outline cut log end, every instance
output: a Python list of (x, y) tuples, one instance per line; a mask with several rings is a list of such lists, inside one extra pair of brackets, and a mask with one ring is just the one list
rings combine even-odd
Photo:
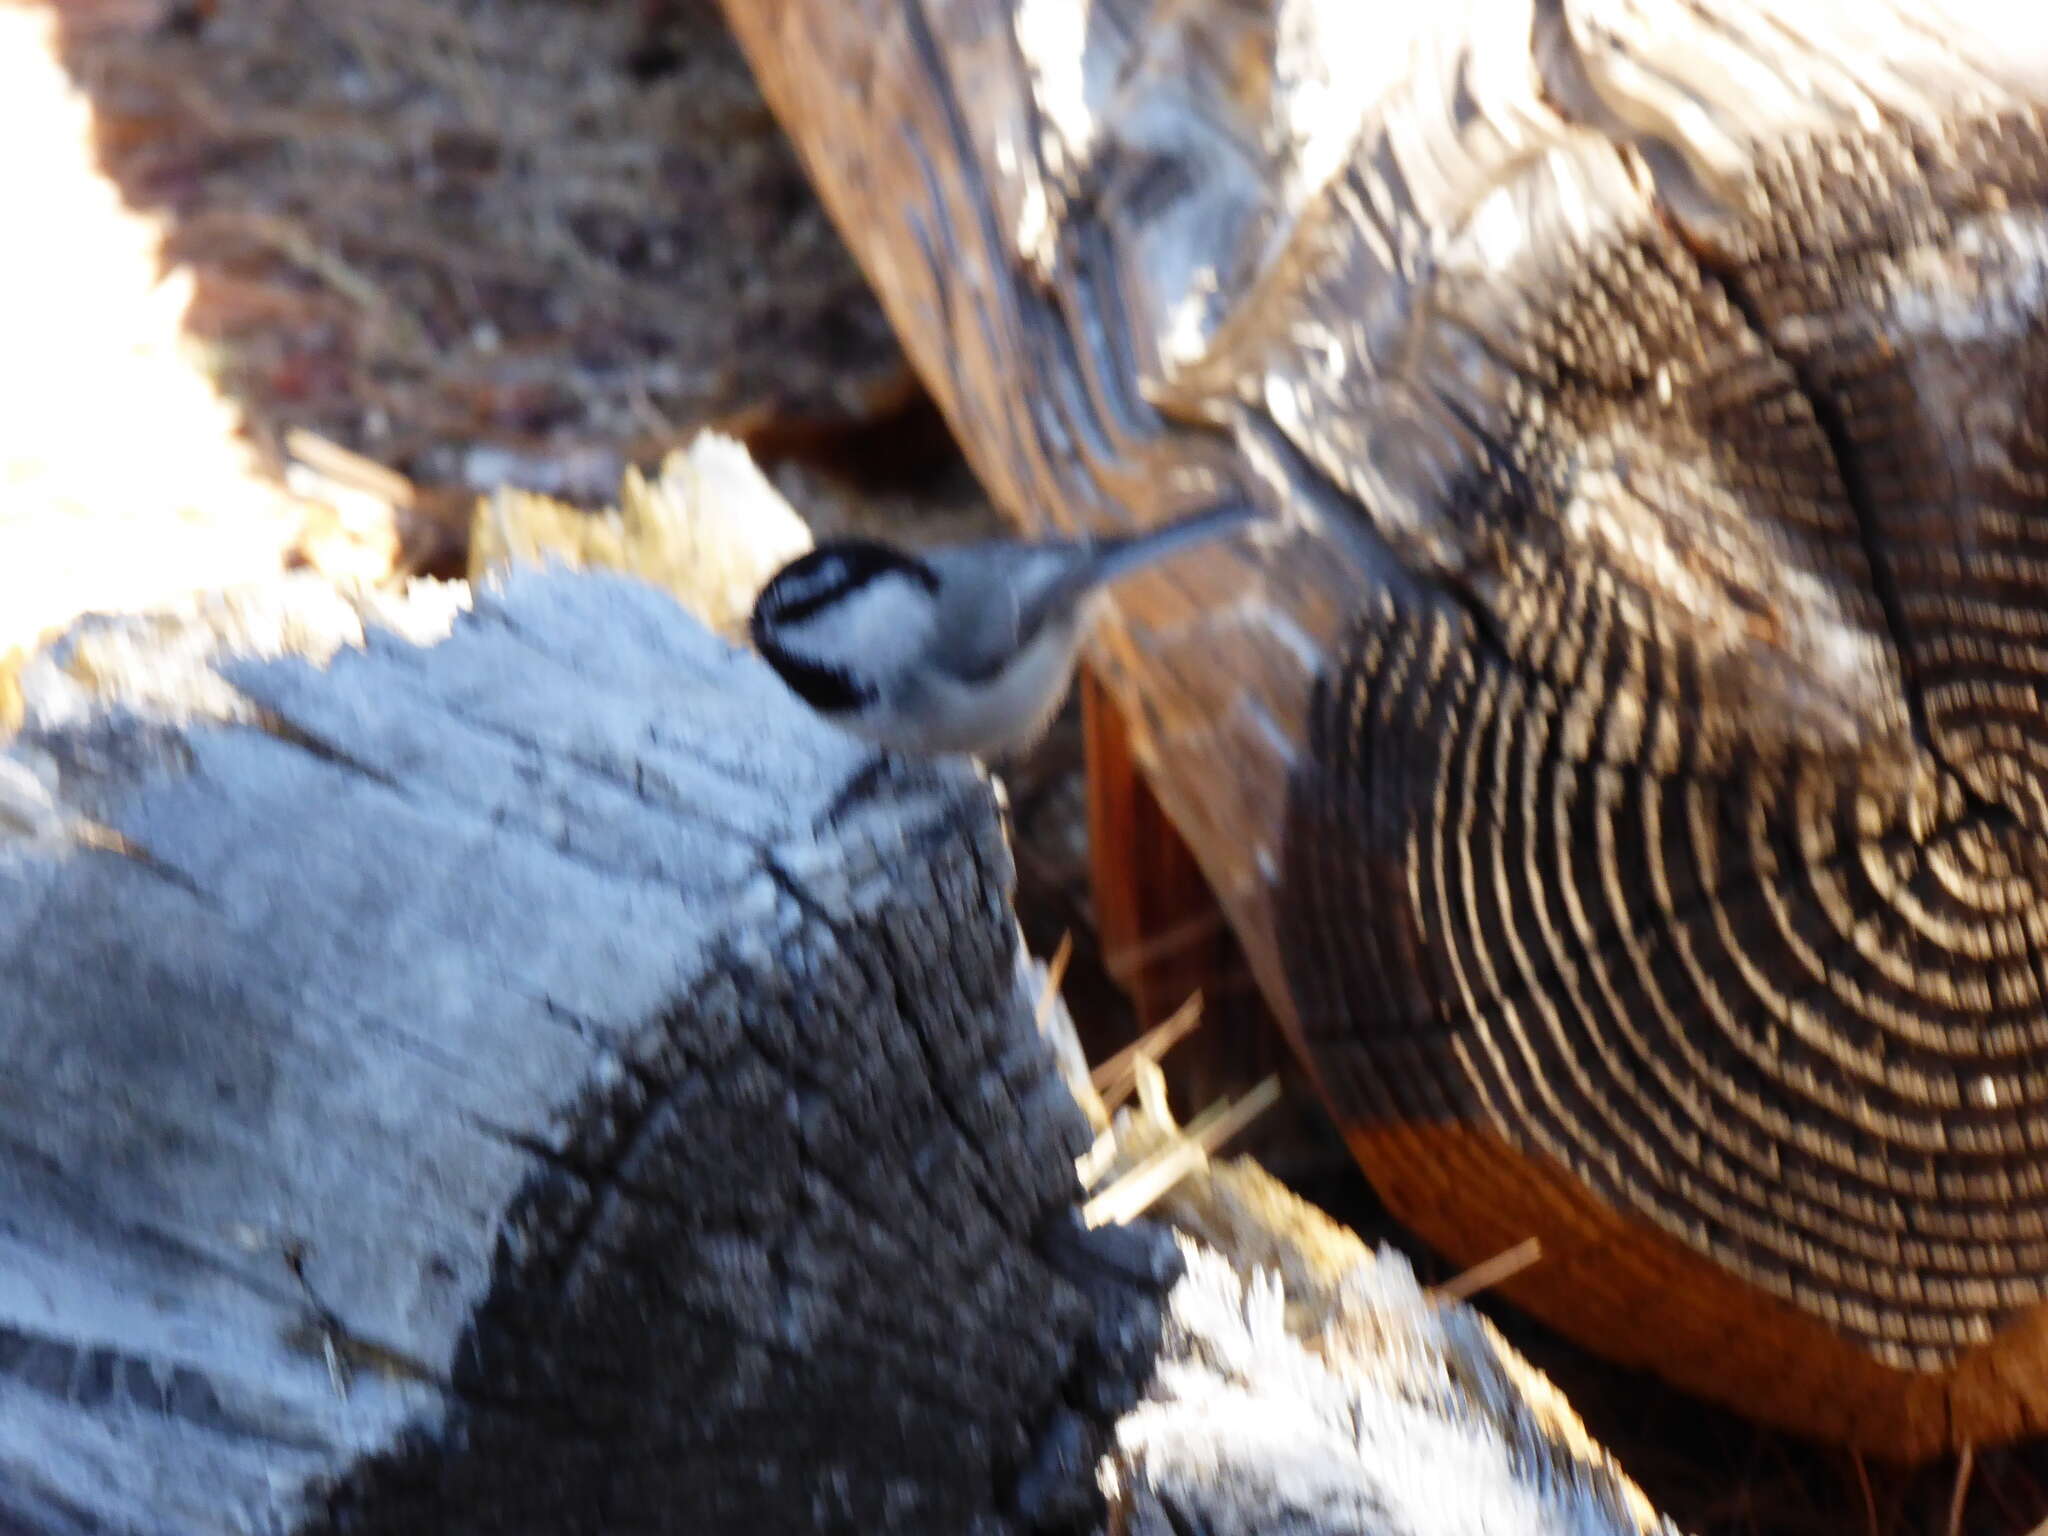
[[(1649, 1268), (1677, 1244), (1729, 1301), (1711, 1389), (1762, 1415), (1797, 1422), (1779, 1356), (1786, 1308), (1810, 1322), (1816, 1383), (1839, 1348), (1867, 1363), (1901, 1452), (2014, 1436), (2048, 1415), (2048, 1380), (2028, 1343), (2048, 1310), (2048, 1188), (2042, 1165), (2048, 991), (2038, 953), (2048, 902), (2048, 652), (2041, 635), (2048, 469), (2048, 12), (1892, 1), (1737, 13), (1688, 0), (1460, 9), (1097, 4), (1090, 27), (1030, 26), (1026, 5), (731, 0), (734, 30), (968, 454), (1021, 523), (1104, 532), (1239, 498), (1270, 507), (1278, 532), (1252, 550), (1218, 546), (1122, 588), (1102, 637), (1154, 781), (1343, 1121), (1363, 1137), (1450, 1130), (1508, 1150), (1499, 1168), (1408, 1207), (1423, 1236), (1472, 1263), (1515, 1241), (1483, 1207), (1560, 1175), (1634, 1234)], [(1136, 905), (1201, 913), (1181, 870), (1139, 857)], [(1551, 1314), (1596, 1349), (1617, 1338), (1603, 1292)], [(1699, 1383), (1700, 1352), (1676, 1330), (1661, 1370)], [(1846, 1415), (1815, 1396), (1808, 1432), (1840, 1434)]]

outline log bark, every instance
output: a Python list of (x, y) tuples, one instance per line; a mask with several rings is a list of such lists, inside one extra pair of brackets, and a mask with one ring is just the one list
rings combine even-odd
[[(1086, 1233), (1073, 1209), (1084, 1125), (1034, 1028), (1019, 968), (1007, 856), (986, 786), (971, 771), (886, 762), (811, 721), (763, 667), (714, 640), (665, 598), (632, 582), (539, 575), (484, 595), (434, 644), (374, 631), (357, 649), (357, 608), (312, 583), (211, 601), (179, 619), (91, 621), (25, 671), (27, 726), (0, 761), (0, 1528), (10, 1533), (1054, 1530), (1099, 1515), (1095, 1452), (1151, 1367), (1171, 1246), (1146, 1230)], [(420, 639), (449, 626), (446, 595), (381, 610)]]
[(2048, 660), (2038, 616), (2048, 585), (2048, 11), (1942, 0), (1754, 5), (1682, 0), (1486, 0), (1400, 9), (1322, 0), (1166, 5), (1133, 0), (725, 0), (761, 82), (983, 479), (1025, 526), (1107, 530), (1230, 499), (1266, 505), (1283, 530), (1256, 547), (1218, 548), (1128, 584), (1096, 660), (1147, 767), (1369, 1173), (1402, 1219), (1467, 1264), (1540, 1233), (1550, 1260), (1506, 1290), (1583, 1342), (1798, 1430), (1907, 1458), (2048, 1427), (2048, 1016), (2039, 937), (2048, 927)]

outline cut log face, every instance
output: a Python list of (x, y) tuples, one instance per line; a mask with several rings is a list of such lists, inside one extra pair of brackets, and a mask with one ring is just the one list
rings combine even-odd
[(1073, 1160), (1089, 1133), (1033, 1027), (1007, 902), (1010, 868), (987, 787), (965, 768), (891, 764), (813, 721), (758, 662), (715, 641), (662, 595), (623, 580), (523, 576), (425, 649), (383, 634), (319, 667), (300, 657), (207, 661), (320, 630), (330, 651), (354, 617), (311, 582), (255, 604), (214, 603), (186, 625), (97, 623), (25, 674), (30, 727), (8, 757), (11, 818), (0, 838), (0, 1527), (13, 1531), (1016, 1531), (1082, 1518), (1096, 1497), (1092, 1459), (1149, 1369), (1176, 1260), (1164, 1235), (1080, 1231)]
[(984, 479), (1025, 521), (1107, 530), (1238, 497), (1268, 505), (1280, 528), (1263, 544), (1209, 551), (1128, 584), (1098, 659), (1158, 783), (1371, 1173), (1420, 1232), (1468, 1263), (1539, 1232), (1549, 1260), (1506, 1288), (1572, 1333), (1771, 1419), (1901, 1455), (2048, 1427), (2048, 841), (2048, 103), (2048, 11), (1983, 5), (1479, 0), (1403, 9), (1314, 0), (1160, 7), (1137, 0), (726, 0), (765, 87)]

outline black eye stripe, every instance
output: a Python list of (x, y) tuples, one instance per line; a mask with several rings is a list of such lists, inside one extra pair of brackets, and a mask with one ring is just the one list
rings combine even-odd
[(791, 563), (778, 573), (761, 593), (754, 608), (757, 621), (763, 616), (785, 623), (797, 623), (842, 599), (848, 592), (880, 576), (893, 573), (905, 576), (932, 592), (938, 588), (937, 576), (920, 560), (891, 546), (864, 539), (843, 539), (822, 545)]
[(774, 641), (772, 635), (763, 635), (757, 627), (755, 633), (757, 648), (791, 690), (819, 713), (852, 712), (876, 701), (880, 695), (874, 687), (861, 685), (844, 669), (823, 664), (795, 655)]

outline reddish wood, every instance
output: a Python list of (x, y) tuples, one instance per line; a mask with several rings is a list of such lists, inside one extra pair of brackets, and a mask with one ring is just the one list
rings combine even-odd
[[(1132, 1002), (1140, 1031), (1160, 1022), (1198, 991), (1203, 997), (1203, 1024), (1164, 1064), (1175, 1107), (1190, 1115), (1221, 1094), (1238, 1092), (1270, 1072), (1293, 1066), (1274, 1022), (1251, 980), (1248, 964), (1195, 857), (1149, 787), (1117, 703), (1099, 678), (1085, 668), (1081, 680), (1092, 878), (1098, 941), (1104, 968)], [(1083, 1039), (1093, 1057), (1126, 1043)]]

